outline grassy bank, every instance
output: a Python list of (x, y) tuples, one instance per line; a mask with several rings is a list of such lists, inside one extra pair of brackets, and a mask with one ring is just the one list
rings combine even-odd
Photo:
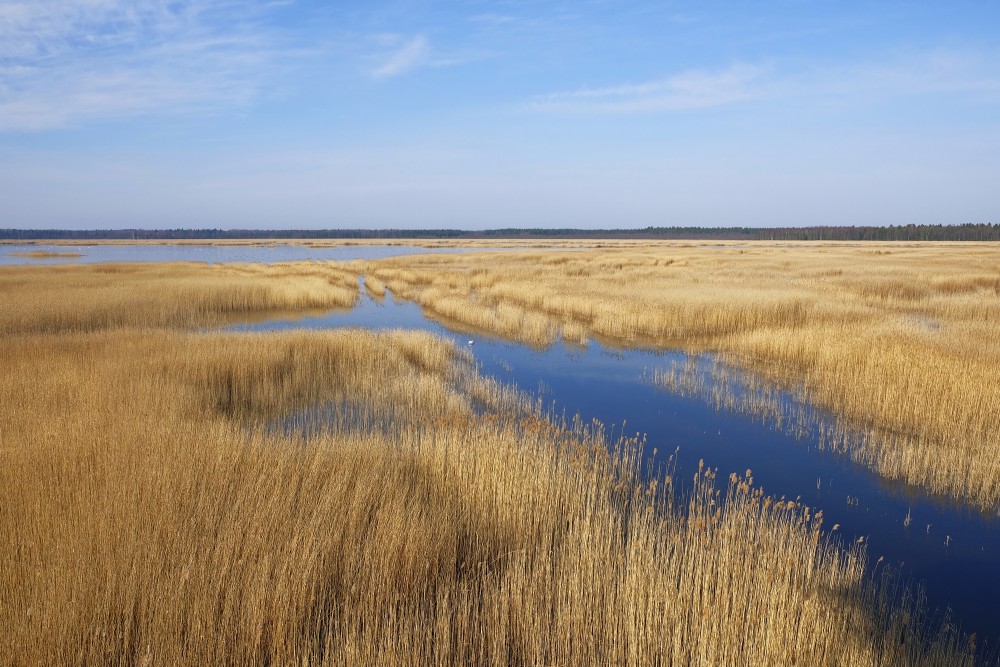
[(865, 434), (851, 454), (883, 475), (967, 500), (992, 513), (1000, 504), (1000, 294), (1000, 247), (988, 244), (766, 244), (722, 245), (660, 244), (647, 249), (613, 248), (585, 251), (496, 253), (393, 258), (356, 265), (397, 296), (418, 302), (430, 316), (473, 331), (485, 331), (543, 346), (560, 337), (578, 344), (592, 338), (622, 344), (721, 352), (727, 360), (790, 387), (801, 385), (810, 401), (840, 416), (844, 426)]
[[(3, 314), (3, 373), (0, 379), (0, 653), (12, 664), (743, 664), (961, 664), (968, 661), (969, 642), (947, 627), (930, 632), (917, 608), (867, 575), (861, 552), (829, 542), (820, 515), (794, 502), (776, 502), (754, 487), (748, 474), (718, 486), (709, 467), (698, 473), (691, 496), (675, 497), (669, 474), (648, 485), (640, 482), (641, 453), (636, 442), (608, 443), (599, 428), (556, 423), (539, 414), (521, 396), (476, 376), (461, 351), (428, 334), (345, 332), (250, 335), (193, 332), (179, 326), (259, 313), (261, 301), (226, 297), (228, 279), (251, 293), (282, 294), (298, 281), (297, 269), (220, 269), (219, 281), (205, 280), (204, 267), (180, 266), (118, 269), (115, 298), (87, 266), (55, 273), (2, 269), (3, 284), (41, 296)], [(317, 406), (333, 406), (341, 417), (306, 439), (280, 428), (288, 414), (305, 414)], [(188, 279), (200, 286), (199, 299), (177, 297)], [(111, 317), (113, 303), (140, 304), (127, 316)], [(60, 295), (60, 278), (74, 297)]]
[(184, 327), (220, 324), (231, 320), (273, 315), (282, 311), (298, 311), (352, 306), (359, 293), (355, 275), (331, 265), (304, 263), (265, 265), (208, 265), (195, 263), (59, 265), (55, 266), (5, 267), (0, 271), (0, 335), (91, 331), (127, 327)]

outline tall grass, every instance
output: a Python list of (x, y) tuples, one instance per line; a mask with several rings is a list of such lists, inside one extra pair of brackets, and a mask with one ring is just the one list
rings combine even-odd
[(493, 253), (404, 257), (369, 262), (357, 267), (384, 283), (393, 295), (418, 302), (430, 317), (542, 346), (559, 337), (578, 344), (590, 338), (612, 343), (718, 351), (726, 359), (791, 388), (801, 385), (811, 402), (834, 413), (861, 434), (852, 456), (886, 476), (964, 499), (992, 512), (1000, 505), (1000, 301), (1000, 249), (991, 244), (754, 244), (745, 246), (677, 245), (584, 251)]
[[(635, 441), (608, 442), (598, 425), (565, 424), (548, 419), (517, 394), (478, 377), (460, 351), (429, 334), (356, 332), (237, 335), (153, 328), (161, 316), (156, 301), (171, 303), (174, 293), (167, 289), (148, 293), (148, 323), (41, 334), (29, 326), (3, 337), (0, 399), (0, 655), (11, 665), (117, 664), (162, 665), (245, 664), (970, 664), (973, 647), (950, 626), (931, 630), (914, 599), (867, 576), (860, 547), (842, 548), (822, 532), (822, 516), (795, 502), (775, 501), (754, 487), (750, 474), (730, 477), (724, 498), (709, 467), (698, 472), (687, 495), (678, 495), (668, 472), (640, 482), (641, 446)], [(348, 413), (305, 437), (272, 426), (322, 404)], [(392, 429), (358, 428), (382, 420)]]
[(214, 324), (258, 314), (353, 306), (358, 294), (358, 286), (354, 275), (332, 265), (307, 263), (260, 265), (174, 263), (170, 264), (111, 264), (5, 267), (0, 272), (0, 334), (87, 331), (119, 327), (154, 326), (193, 326)]
[(83, 257), (82, 253), (76, 252), (63, 252), (41, 251), (28, 251), (24, 252), (13, 252), (8, 254), (11, 256), (35, 259), (65, 259)]

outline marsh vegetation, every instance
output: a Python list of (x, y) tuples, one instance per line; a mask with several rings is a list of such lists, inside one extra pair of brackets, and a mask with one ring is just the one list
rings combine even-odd
[(905, 244), (759, 244), (723, 245), (662, 243), (652, 247), (611, 247), (570, 252), (529, 252), (395, 258), (357, 265), (399, 297), (418, 302), (428, 315), (472, 331), (487, 331), (542, 347), (559, 337), (580, 344), (591, 338), (625, 346), (673, 347), (718, 353), (727, 362), (803, 394), (813, 404), (838, 416), (843, 427), (857, 431), (849, 454), (883, 476), (968, 501), (991, 513), (1000, 503), (1000, 442), (1000, 251), (993, 245)]
[(60, 251), (49, 251), (37, 250), (35, 251), (16, 252), (8, 253), (12, 256), (17, 257), (22, 257), (32, 259), (65, 259), (78, 258), (84, 255), (78, 252), (68, 251), (58, 252)]
[[(775, 501), (754, 486), (749, 471), (720, 488), (710, 467), (700, 470), (689, 492), (679, 497), (669, 470), (643, 475), (640, 442), (609, 439), (598, 425), (566, 424), (542, 414), (527, 398), (477, 376), (464, 353), (427, 333), (342, 331), (333, 333), (223, 334), (189, 329), (263, 312), (351, 303), (357, 287), (352, 274), (336, 267), (214, 267), (175, 265), (3, 269), (3, 375), (0, 379), (0, 598), (1, 652), (15, 664), (295, 664), (784, 663), (896, 664), (968, 662), (973, 644), (948, 625), (932, 627), (907, 591), (867, 575), (862, 545), (840, 546), (822, 527), (822, 513), (794, 501)], [(326, 402), (364, 413), (302, 440), (263, 427), (289, 413)], [(354, 428), (391, 415), (393, 430)]]
[(9, 335), (70, 333), (125, 328), (169, 327), (180, 328), (224, 323), (236, 317), (244, 318), (281, 311), (297, 311), (352, 306), (358, 294), (357, 281), (352, 274), (328, 264), (212, 265), (189, 263), (166, 264), (118, 264), (64, 265), (44, 267), (4, 267), (0, 273), (0, 334)]

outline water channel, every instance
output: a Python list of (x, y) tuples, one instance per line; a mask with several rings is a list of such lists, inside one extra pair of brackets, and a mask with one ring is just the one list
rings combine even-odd
[[(890, 566), (897, 568), (908, 582), (924, 586), (929, 607), (939, 618), (947, 607), (965, 632), (977, 632), (979, 648), (990, 650), (1000, 635), (1000, 571), (1000, 520), (954, 501), (884, 479), (842, 455), (823, 450), (815, 440), (791, 433), (769, 420), (735, 411), (718, 410), (705, 399), (677, 394), (651, 381), (652, 371), (691, 362), (683, 352), (612, 348), (592, 341), (584, 347), (556, 343), (542, 350), (484, 335), (468, 335), (425, 317), (419, 305), (387, 298), (376, 302), (363, 292), (355, 309), (291, 320), (281, 319), (231, 327), (238, 331), (266, 331), (303, 328), (423, 329), (449, 339), (472, 350), (480, 372), (539, 397), (559, 414), (599, 420), (613, 433), (646, 434), (645, 454), (651, 458), (655, 447), (659, 463), (676, 452), (676, 480), (682, 483), (696, 472), (700, 460), (718, 470), (720, 479), (752, 469), (754, 480), (770, 495), (795, 499), (823, 511), (825, 528), (839, 524), (838, 535), (846, 542), (865, 538), (871, 568)], [(706, 355), (692, 362), (707, 371), (715, 361)], [(793, 405), (796, 399), (784, 394), (783, 401)]]
[[(791, 433), (770, 420), (737, 411), (717, 410), (710, 401), (669, 391), (651, 380), (653, 372), (685, 363), (708, 373), (716, 362), (709, 356), (689, 360), (683, 352), (617, 348), (592, 342), (584, 347), (555, 343), (543, 351), (489, 336), (464, 334), (426, 317), (417, 305), (388, 298), (375, 301), (363, 293), (355, 309), (295, 319), (277, 319), (230, 327), (238, 332), (309, 328), (421, 329), (449, 339), (472, 350), (480, 372), (539, 397), (557, 413), (602, 421), (613, 433), (646, 434), (646, 456), (657, 450), (660, 461), (676, 452), (676, 481), (690, 480), (700, 461), (718, 470), (720, 479), (751, 469), (756, 483), (772, 496), (794, 499), (824, 511), (826, 529), (839, 523), (838, 535), (845, 543), (865, 538), (872, 568), (890, 565), (902, 572), (904, 579), (925, 589), (929, 608), (940, 616), (948, 606), (964, 632), (976, 632), (982, 649), (995, 651), (1000, 632), (1000, 519), (958, 502), (884, 479), (842, 455), (823, 450), (815, 438)], [(130, 261), (268, 262), (367, 259), (426, 252), (464, 252), (468, 249), (428, 249), (410, 246), (349, 246), (322, 248), (303, 246), (200, 246), (182, 245), (10, 246), (0, 246), (0, 264)], [(83, 252), (80, 258), (29, 259), (9, 253), (37, 251)], [(784, 394), (781, 402), (794, 406), (796, 398)], [(820, 423), (825, 416), (812, 410)]]

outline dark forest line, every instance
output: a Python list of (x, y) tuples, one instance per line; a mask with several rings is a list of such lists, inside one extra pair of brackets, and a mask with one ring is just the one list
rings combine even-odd
[(26, 229), (0, 229), (0, 240), (198, 240), (317, 239), (560, 239), (566, 238), (712, 240), (851, 241), (1000, 241), (1000, 223), (950, 225), (828, 226), (771, 228), (737, 227), (650, 227), (638, 229), (531, 229), (509, 228), (486, 230), (431, 229), (350, 229), (292, 230), (204, 229), (120, 229), (98, 230)]

